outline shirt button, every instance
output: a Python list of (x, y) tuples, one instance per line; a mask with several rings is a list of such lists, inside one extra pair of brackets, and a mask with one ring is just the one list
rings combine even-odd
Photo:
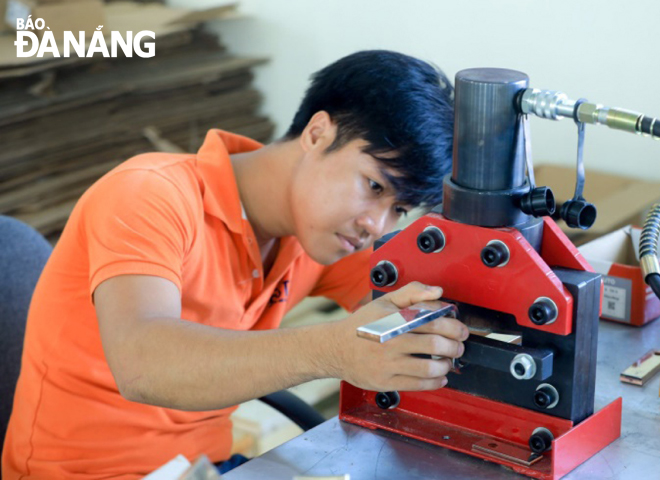
[(256, 269), (254, 269), (252, 273), (253, 277), (255, 278), (259, 278), (260, 276), (260, 274), (258, 270)]

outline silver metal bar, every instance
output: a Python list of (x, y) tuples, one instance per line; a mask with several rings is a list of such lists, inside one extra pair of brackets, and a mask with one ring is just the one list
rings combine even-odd
[(380, 343), (383, 343), (402, 334), (410, 331), (441, 317), (449, 317), (456, 318), (457, 313), (457, 309), (455, 305), (443, 302), (439, 302), (440, 306), (433, 305), (426, 303), (419, 303), (403, 309), (369, 324), (362, 326), (357, 329), (357, 336), (363, 338)]

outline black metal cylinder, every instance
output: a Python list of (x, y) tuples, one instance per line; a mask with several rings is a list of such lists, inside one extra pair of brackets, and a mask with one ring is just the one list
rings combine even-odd
[(518, 133), (517, 111), (515, 107), (516, 97), (519, 92), (528, 87), (529, 79), (526, 74), (514, 70), (487, 68), (475, 68), (458, 72), (455, 81), (455, 120), (452, 180), (461, 187), (478, 190), (506, 190), (522, 186), (525, 180), (524, 145)]

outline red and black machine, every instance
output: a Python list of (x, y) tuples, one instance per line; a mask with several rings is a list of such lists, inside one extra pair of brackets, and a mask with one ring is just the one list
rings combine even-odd
[(620, 436), (622, 402), (620, 398), (596, 412), (594, 406), (597, 343), (602, 281), (551, 218), (556, 206), (550, 188), (534, 186), (527, 115), (533, 114), (546, 118), (572, 117), (578, 125), (578, 178), (575, 197), (561, 207), (561, 215), (569, 225), (584, 229), (594, 222), (597, 210), (582, 197), (584, 178), (581, 159), (585, 123), (602, 123), (614, 128), (654, 134), (655, 120), (629, 112), (569, 99), (561, 93), (528, 89), (529, 78), (522, 72), (500, 69), (469, 69), (456, 75), (453, 172), (444, 179), (443, 203), (405, 229), (378, 240), (371, 262), (371, 282), (376, 297), (415, 281), (444, 288), (443, 300), (456, 306), (459, 318), (474, 332), (496, 332), (512, 334), (518, 341), (511, 343), (473, 333), (465, 343), (465, 353), (456, 363), (445, 389), (422, 392), (369, 392), (342, 382), (339, 419), (373, 429), (384, 429), (504, 465), (522, 474), (541, 479), (559, 479)]

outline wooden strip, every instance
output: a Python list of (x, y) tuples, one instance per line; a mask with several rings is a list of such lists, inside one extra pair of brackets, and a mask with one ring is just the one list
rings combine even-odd
[(626, 383), (641, 386), (645, 384), (656, 374), (660, 371), (660, 350), (651, 350), (644, 355), (624, 371), (620, 375), (620, 381)]

